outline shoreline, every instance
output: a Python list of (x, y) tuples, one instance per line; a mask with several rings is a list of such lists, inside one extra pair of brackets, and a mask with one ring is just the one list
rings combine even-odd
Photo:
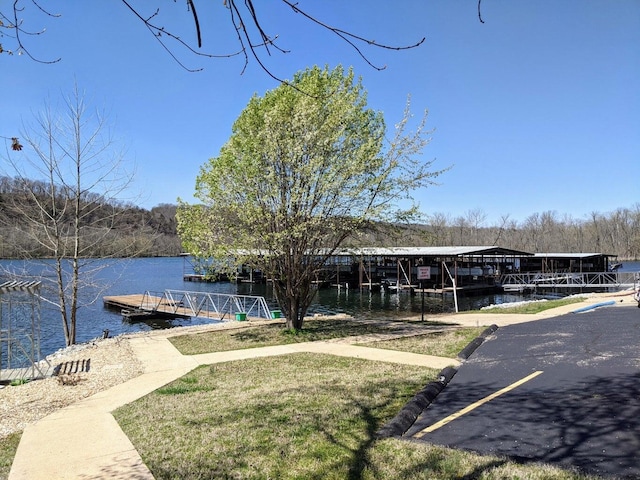
[[(34, 380), (17, 386), (7, 386), (0, 388), (0, 415), (4, 419), (0, 428), (0, 439), (22, 430), (29, 424), (35, 422), (59, 409), (134, 378), (144, 373), (142, 363), (135, 355), (129, 343), (134, 338), (159, 336), (170, 337), (188, 334), (202, 333), (213, 330), (241, 329), (269, 324), (282, 323), (282, 319), (240, 322), (234, 321), (221, 323), (185, 326), (141, 332), (126, 333), (104, 339), (100, 338), (60, 349), (46, 357), (52, 366), (64, 363), (90, 360), (90, 371), (75, 373), (72, 378), (65, 375)], [(572, 312), (584, 304), (595, 304), (601, 299), (617, 298), (615, 306), (629, 306), (637, 304), (633, 297), (634, 290), (578, 295), (586, 298), (583, 302), (544, 311), (539, 314), (511, 314), (461, 313), (429, 314), (428, 320), (455, 323), (461, 326), (475, 326), (481, 323), (496, 323), (533, 321)], [(396, 319), (419, 320), (421, 313), (408, 315), (380, 315), (379, 321)], [(313, 316), (307, 318), (354, 318), (345, 314), (330, 316)]]

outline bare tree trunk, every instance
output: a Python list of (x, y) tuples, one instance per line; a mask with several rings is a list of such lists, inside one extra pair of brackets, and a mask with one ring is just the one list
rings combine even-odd
[[(21, 219), (18, 226), (26, 238), (32, 240), (38, 251), (25, 251), (25, 258), (53, 257), (55, 297), (67, 346), (76, 343), (80, 291), (90, 285), (87, 257), (95, 250), (95, 245), (108, 240), (116, 218), (115, 208), (105, 208), (116, 203), (114, 199), (131, 183), (131, 175), (121, 171), (122, 157), (114, 149), (101, 115), (88, 113), (83, 94), (76, 85), (71, 95), (65, 98), (60, 112), (54, 113), (49, 105), (36, 118), (34, 126), (24, 134), (26, 149), (20, 154), (13, 155), (8, 160), (15, 172), (24, 196), (22, 200), (16, 198), (11, 207), (12, 215)], [(33, 173), (46, 179), (46, 183), (28, 180)]]

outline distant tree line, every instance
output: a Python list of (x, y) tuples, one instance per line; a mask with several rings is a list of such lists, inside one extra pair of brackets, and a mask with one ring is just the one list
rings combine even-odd
[(586, 218), (578, 219), (566, 214), (562, 215), (554, 211), (547, 211), (530, 215), (522, 221), (516, 221), (507, 215), (503, 216), (497, 224), (487, 225), (487, 214), (481, 209), (471, 209), (464, 215), (454, 217), (441, 213), (430, 214), (425, 224), (377, 229), (376, 232), (359, 239), (353, 245), (390, 246), (460, 246), (493, 245), (534, 253), (552, 253), (575, 252), (601, 253), (619, 256), (619, 260), (633, 260), (640, 259), (640, 202), (629, 208), (620, 208), (608, 213), (593, 212)]
[[(583, 252), (596, 252), (617, 255), (622, 260), (640, 259), (640, 202), (629, 208), (620, 208), (608, 213), (593, 212), (586, 218), (579, 219), (552, 211), (531, 214), (521, 222), (504, 215), (497, 224), (488, 225), (486, 213), (479, 209), (468, 210), (465, 215), (455, 216), (439, 213), (430, 214), (422, 225), (373, 226), (369, 233), (350, 240), (348, 244), (352, 246), (442, 246), (495, 245), (534, 253)], [(86, 230), (98, 238), (100, 229), (109, 230), (105, 237), (93, 247), (91, 257), (120, 256), (175, 256), (182, 253), (181, 242), (177, 233), (176, 204), (160, 204), (148, 210), (132, 204), (107, 202), (97, 195), (86, 194), (83, 202), (95, 204), (95, 218), (100, 221)], [(29, 200), (25, 193), (25, 185), (17, 179), (0, 175), (0, 258), (30, 258), (47, 256), (47, 252), (33, 238), (24, 236), (24, 217), (14, 210), (17, 204), (28, 206)], [(46, 184), (33, 180), (29, 189), (43, 189), (42, 201), (46, 201)]]
[[(93, 257), (172, 256), (181, 254), (180, 240), (176, 232), (175, 205), (161, 204), (148, 210), (132, 204), (108, 201), (99, 195), (88, 192), (82, 195), (83, 211), (90, 212), (82, 217), (83, 226), (84, 243), (91, 246), (84, 256)], [(52, 203), (50, 186), (48, 182), (3, 176), (0, 179), (0, 258), (38, 258), (50, 255), (50, 251), (41, 239), (47, 232), (38, 221), (30, 223), (26, 214), (33, 212), (33, 216), (39, 215), (42, 210), (37, 207), (36, 202), (43, 204)], [(60, 195), (56, 196), (57, 209), (63, 212), (69, 197), (60, 189)], [(69, 209), (69, 224), (74, 221)], [(25, 235), (27, 229), (31, 234)]]

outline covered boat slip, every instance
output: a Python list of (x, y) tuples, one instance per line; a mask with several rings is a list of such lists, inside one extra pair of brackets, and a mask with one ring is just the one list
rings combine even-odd
[(333, 283), (340, 286), (350, 285), (357, 288), (422, 291), (439, 294), (455, 290), (461, 293), (478, 293), (500, 289), (497, 280), (502, 272), (512, 270), (522, 256), (531, 255), (525, 252), (493, 246), (453, 246), (449, 247), (378, 247), (344, 249), (330, 258), (326, 268), (325, 276), (330, 278)]
[[(495, 246), (443, 246), (439, 247), (361, 247), (345, 248), (336, 252), (328, 258), (323, 268), (317, 275), (315, 282), (318, 287), (332, 286), (339, 288), (397, 291), (423, 291), (428, 294), (441, 294), (455, 291), (462, 294), (482, 294), (494, 291), (520, 291), (547, 288), (631, 288), (635, 280), (633, 272), (618, 272), (621, 264), (610, 261), (618, 256), (598, 253), (532, 253)], [(242, 282), (259, 283), (269, 281), (262, 273), (245, 266), (239, 270), (237, 281)], [(191, 280), (195, 275), (184, 273), (185, 280)], [(185, 265), (194, 266), (187, 258)], [(205, 282), (209, 276), (200, 275)]]
[(519, 291), (549, 288), (592, 288), (596, 289), (631, 288), (638, 282), (637, 273), (618, 271), (620, 264), (610, 262), (617, 256), (598, 253), (531, 253), (494, 246), (453, 246), (449, 247), (415, 247), (361, 248), (345, 249), (330, 258), (325, 275), (334, 285), (360, 288), (421, 291), (439, 294), (455, 291), (461, 294), (480, 294), (495, 290)]
[(598, 253), (538, 253), (521, 259), (519, 269), (509, 274), (501, 276), (500, 283), (505, 291), (516, 291), (546, 289), (588, 290), (619, 289), (626, 289), (633, 288), (640, 283), (640, 276), (639, 272), (620, 271), (622, 264), (611, 260), (618, 256)]

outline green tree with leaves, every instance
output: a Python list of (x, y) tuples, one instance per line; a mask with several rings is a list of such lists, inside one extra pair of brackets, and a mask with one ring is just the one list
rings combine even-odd
[(367, 107), (366, 92), (351, 70), (314, 67), (296, 74), (290, 83), (293, 87), (282, 85), (260, 97), (254, 96), (234, 124), (231, 136), (218, 155), (203, 166), (196, 181), (196, 197), (202, 204), (189, 205), (181, 201), (178, 210), (178, 228), (185, 250), (197, 256), (219, 258), (221, 265), (229, 261), (259, 269), (273, 281), (274, 294), (286, 317), (288, 328), (301, 329), (304, 317), (315, 293), (313, 285), (327, 259), (350, 238), (367, 229), (375, 221), (391, 222), (412, 219), (418, 212), (411, 199), (412, 190), (431, 184), (439, 172), (430, 171), (431, 162), (422, 162), (417, 158), (430, 139), (424, 129), (425, 117), (415, 132), (406, 135), (405, 128), (410, 116), (407, 108), (404, 120), (397, 125), (395, 138), (388, 143), (385, 139), (386, 129), (382, 114)]

